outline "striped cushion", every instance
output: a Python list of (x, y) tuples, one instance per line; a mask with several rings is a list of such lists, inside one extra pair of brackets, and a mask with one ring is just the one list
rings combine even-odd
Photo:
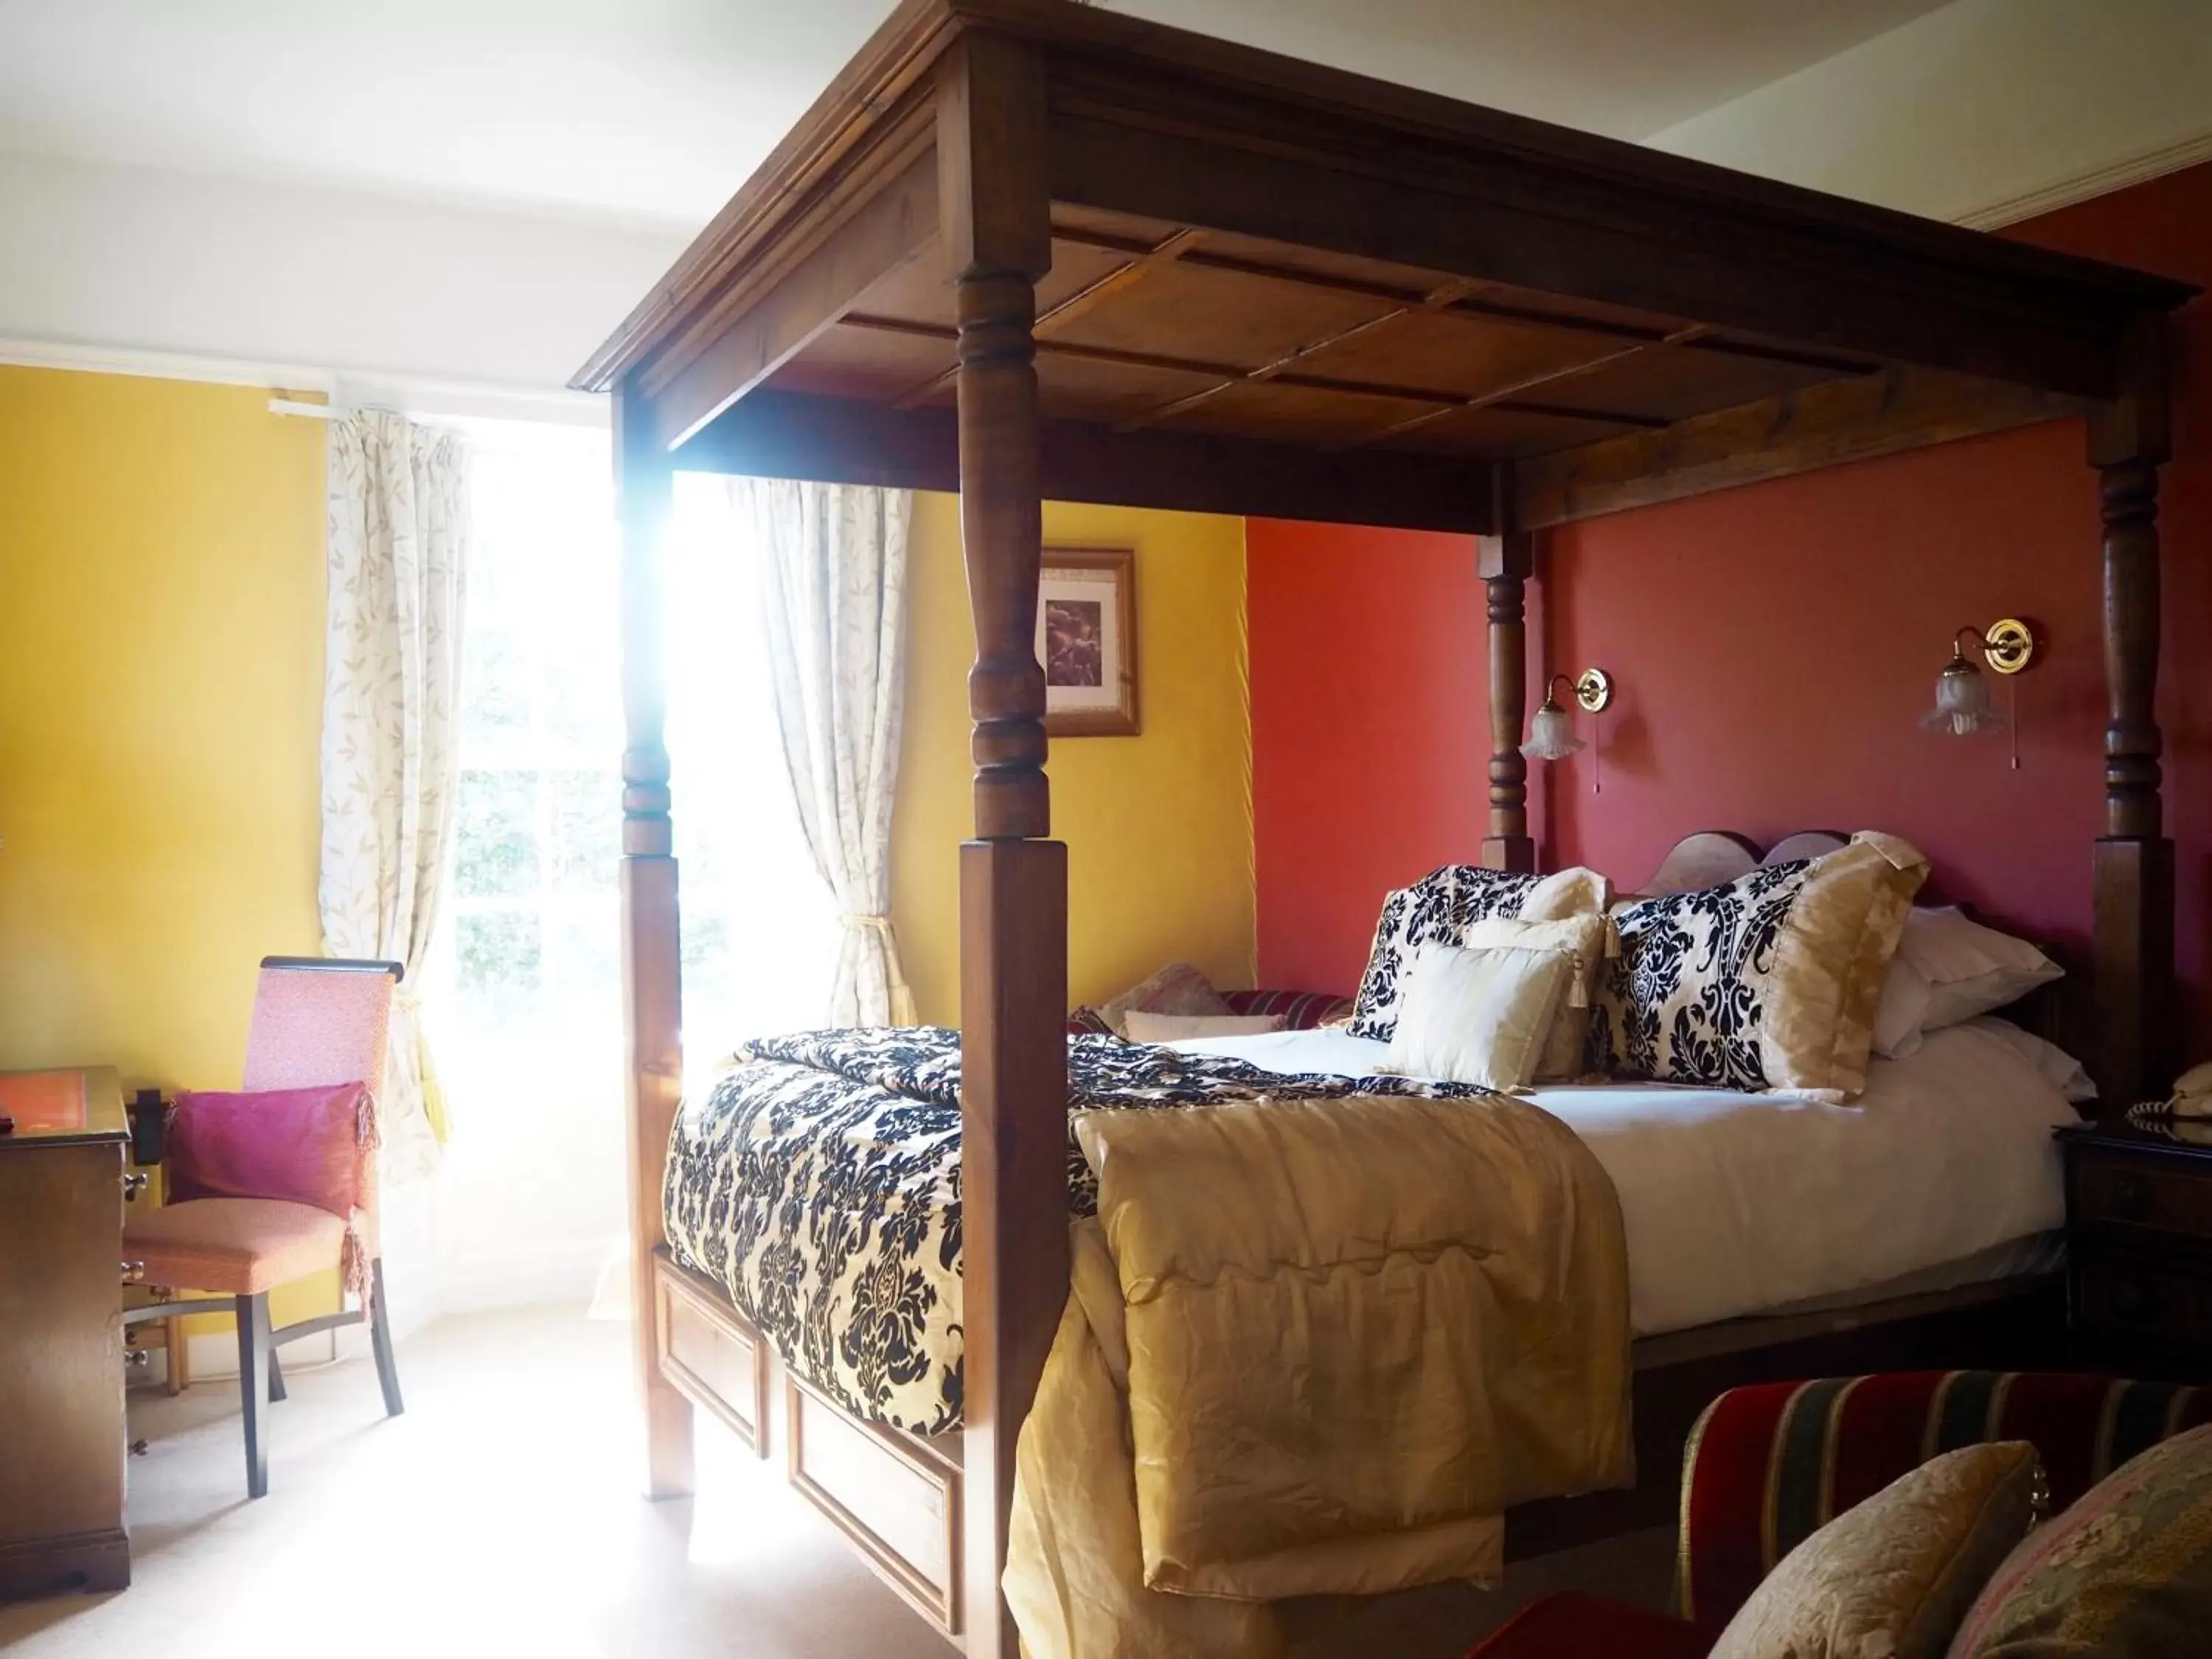
[(1252, 1016), (1284, 1016), (1285, 1030), (1311, 1030), (1351, 1015), (1353, 999), (1329, 994), (1283, 990), (1259, 989), (1226, 992), (1224, 997), (1236, 1014)]
[[(1284, 1016), (1285, 1030), (1310, 1030), (1350, 1016), (1353, 999), (1329, 994), (1268, 989), (1256, 989), (1222, 993), (1233, 1014), (1243, 1016)], [(1115, 1034), (1096, 1009), (1087, 1006), (1072, 1011), (1066, 1027), (1069, 1036)]]
[(2212, 1390), (2073, 1374), (1969, 1372), (1901, 1373), (1747, 1387), (1725, 1393), (1699, 1418), (1685, 1452), (1679, 1568), (1683, 1615), (1710, 1633), (1722, 1630), (1782, 1556), (1831, 1519), (1939, 1453), (1983, 1442), (2015, 1438), (2035, 1444), (2048, 1475), (2054, 1509), (2066, 1505), (2139, 1450), (2212, 1418)]

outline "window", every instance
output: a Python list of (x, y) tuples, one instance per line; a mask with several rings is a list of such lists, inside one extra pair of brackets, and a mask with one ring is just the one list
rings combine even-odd
[[(605, 433), (504, 425), (473, 433), (476, 545), (466, 605), (459, 777), (453, 866), (425, 1001), (454, 1121), (445, 1212), (447, 1307), (585, 1295), (624, 1224), (619, 866), (621, 823), (620, 558)], [(724, 480), (684, 477), (671, 553), (667, 672), (677, 848), (682, 869), (686, 1055), (696, 1076), (747, 1035), (819, 1024), (838, 939), (833, 906), (799, 836), (764, 674), (744, 524)]]
[(834, 902), (804, 844), (772, 707), (751, 558), (750, 523), (729, 479), (705, 474), (678, 475), (669, 586), (673, 604), (668, 637), (671, 672), (668, 719), (675, 838), (682, 881), (684, 1005), (687, 1068), (696, 1077), (747, 1036), (821, 1025), (841, 936)]

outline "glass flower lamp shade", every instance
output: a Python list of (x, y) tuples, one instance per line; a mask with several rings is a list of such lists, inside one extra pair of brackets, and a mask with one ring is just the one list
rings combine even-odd
[(1529, 759), (1547, 762), (1560, 760), (1583, 749), (1586, 745), (1575, 735), (1571, 716), (1549, 693), (1531, 718), (1529, 740), (1522, 746), (1522, 754)]
[(1923, 726), (1963, 738), (2004, 726), (2004, 715), (1991, 706), (1988, 682), (1981, 670), (1960, 653), (1955, 653), (1939, 675), (1935, 708), (1921, 720)]

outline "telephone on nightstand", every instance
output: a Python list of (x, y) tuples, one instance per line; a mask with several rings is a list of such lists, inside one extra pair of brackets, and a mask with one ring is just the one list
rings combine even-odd
[(2170, 1115), (2179, 1117), (2212, 1118), (2212, 1062), (2207, 1062), (2191, 1068), (2176, 1079), (2167, 1106)]
[(2141, 1103), (2125, 1109), (2125, 1119), (2133, 1127), (2196, 1146), (2212, 1146), (2212, 1061), (2192, 1067), (2176, 1079), (2171, 1094), (2165, 1099)]

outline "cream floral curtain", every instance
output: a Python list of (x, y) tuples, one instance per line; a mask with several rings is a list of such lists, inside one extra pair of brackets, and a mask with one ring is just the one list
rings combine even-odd
[(406, 972), (397, 1000), (381, 1102), (386, 1170), (395, 1180), (428, 1171), (446, 1134), (445, 1110), (412, 993), (426, 961), (447, 871), (458, 782), (459, 685), (470, 531), (468, 450), (457, 434), (422, 427), (389, 411), (365, 411), (330, 422), (328, 479), (328, 614), (322, 755), (322, 832), (319, 902), (326, 955), (401, 961)]
[(909, 491), (750, 479), (739, 486), (749, 501), (757, 537), (761, 604), (777, 720), (804, 837), (840, 911), (843, 932), (827, 1017), (836, 1025), (911, 1024), (916, 1018), (890, 916), (890, 839), (902, 723)]

